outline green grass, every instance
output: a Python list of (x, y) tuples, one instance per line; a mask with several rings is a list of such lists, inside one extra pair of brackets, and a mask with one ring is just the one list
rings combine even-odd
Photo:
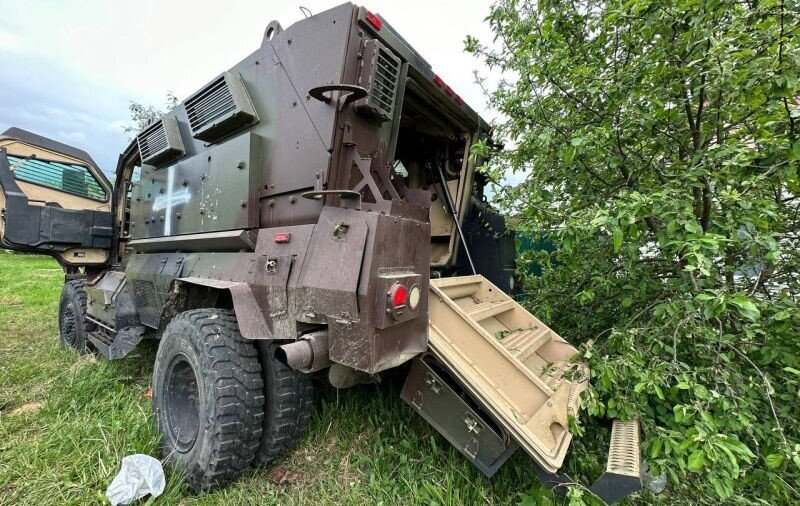
[[(0, 250), (0, 504), (18, 505), (107, 504), (104, 493), (124, 456), (135, 453), (159, 456), (147, 393), (156, 344), (147, 341), (125, 360), (109, 362), (89, 356), (83, 358), (58, 347), (56, 312), (63, 276), (57, 264), (46, 257), (12, 254)], [(520, 451), (489, 481), (399, 399), (400, 378), (388, 377), (383, 383), (337, 392), (320, 382), (309, 434), (297, 450), (275, 465), (292, 477), (281, 484), (274, 469), (254, 469), (229, 488), (200, 496), (192, 496), (176, 474), (167, 472), (167, 488), (161, 497), (141, 502), (145, 504), (277, 504), (286, 505), (405, 504), (519, 504), (549, 504), (555, 501), (537, 482), (530, 460)]]

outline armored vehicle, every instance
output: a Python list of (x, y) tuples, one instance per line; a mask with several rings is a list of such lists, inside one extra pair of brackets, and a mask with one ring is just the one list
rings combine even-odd
[[(559, 471), (570, 443), (569, 416), (576, 416), (589, 375), (572, 346), (513, 300), (514, 248), (501, 218), (486, 203), (483, 180), (469, 146), (489, 135), (488, 125), (381, 16), (348, 3), (283, 28), (275, 20), (266, 27), (260, 47), (140, 132), (120, 156), (113, 186), (87, 153), (14, 127), (0, 136), (0, 239), (4, 248), (52, 255), (66, 271), (58, 317), (61, 344), (80, 353), (97, 353), (113, 361), (128, 355), (143, 338), (160, 339), (153, 372), (153, 407), (165, 457), (183, 470), (190, 487), (199, 491), (226, 484), (253, 464), (268, 464), (304, 438), (312, 398), (311, 373), (323, 374), (338, 389), (369, 381), (381, 372), (402, 366), (408, 374), (401, 397), (489, 477), (520, 447), (529, 454), (542, 479), (553, 485), (571, 480)], [(636, 489), (639, 483), (638, 424), (615, 422), (608, 468), (593, 490), (611, 501)]]

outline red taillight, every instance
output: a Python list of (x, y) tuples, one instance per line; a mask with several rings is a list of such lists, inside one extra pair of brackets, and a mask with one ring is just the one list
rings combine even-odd
[(367, 11), (365, 15), (366, 20), (375, 30), (379, 31), (382, 27), (382, 22), (380, 18), (376, 15), (368, 11)]
[(290, 233), (286, 232), (279, 232), (274, 234), (274, 242), (277, 243), (286, 243), (290, 242)]
[(407, 288), (403, 285), (398, 283), (399, 284), (394, 285), (391, 291), (391, 304), (394, 309), (407, 305), (408, 296), (408, 292)]

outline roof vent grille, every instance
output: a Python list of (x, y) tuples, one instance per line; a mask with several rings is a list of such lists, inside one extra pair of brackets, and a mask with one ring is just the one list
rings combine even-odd
[(401, 66), (401, 61), (385, 46), (375, 39), (365, 41), (361, 70), (358, 84), (368, 90), (368, 96), (356, 102), (356, 110), (382, 123), (391, 119), (393, 115)]
[(227, 72), (221, 75), (185, 101), (185, 107), (192, 134), (195, 138), (208, 142), (214, 142), (237, 130), (255, 123), (258, 119), (253, 105), (240, 75)]
[(173, 116), (164, 116), (137, 135), (137, 142), (141, 157), (143, 163), (156, 166), (162, 165), (182, 156), (185, 154), (185, 149), (178, 127), (176, 118)]

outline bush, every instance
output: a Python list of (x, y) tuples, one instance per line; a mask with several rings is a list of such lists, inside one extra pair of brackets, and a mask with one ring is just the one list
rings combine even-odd
[[(800, 408), (800, 362), (797, 234), (799, 210), (800, 44), (797, 0), (732, 2), (727, 0), (531, 1), (497, 0), (487, 19), (497, 38), (488, 46), (468, 36), (467, 48), (505, 77), (491, 93), (491, 103), (504, 115), (494, 134), (510, 147), (495, 153), (483, 170), (496, 184), (513, 172), (524, 179), (517, 187), (496, 187), (496, 202), (514, 216), (519, 231), (533, 235), (548, 229), (556, 251), (525, 252), (521, 260), (545, 266), (541, 277), (528, 277), (525, 287), (529, 307), (579, 347), (591, 366), (593, 388), (586, 396), (583, 424), (589, 440), (603, 417), (640, 417), (644, 431), (643, 454), (654, 474), (665, 472), (673, 484), (691, 484), (693, 496), (746, 501), (770, 496), (772, 504), (800, 501)], [(481, 142), (473, 148), (476, 155), (488, 155), (492, 147)]]

